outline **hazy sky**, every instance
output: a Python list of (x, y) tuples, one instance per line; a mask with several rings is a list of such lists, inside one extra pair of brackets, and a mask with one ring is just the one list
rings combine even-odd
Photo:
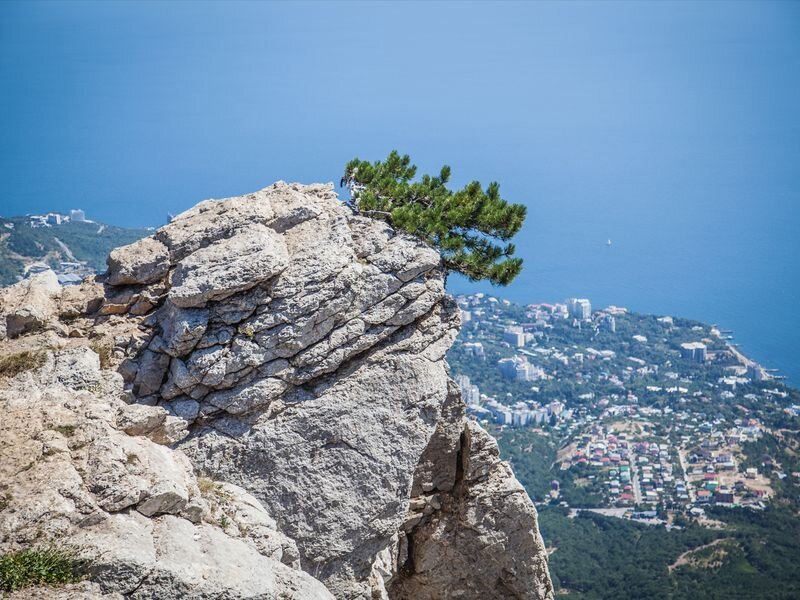
[[(444, 161), (453, 167), (453, 183), (499, 180), (504, 196), (528, 204), (531, 214), (517, 245), (527, 264), (519, 282), (503, 293), (520, 300), (554, 300), (585, 292), (597, 303), (627, 303), (640, 310), (687, 314), (740, 327), (762, 357), (797, 364), (800, 311), (800, 3), (741, 2), (513, 3), (163, 3), (18, 3), (0, 2), (0, 199), (0, 215), (82, 207), (91, 218), (122, 225), (161, 225), (167, 216), (206, 198), (236, 195), (264, 187), (275, 180), (338, 181), (344, 164), (353, 157), (380, 159), (392, 148), (411, 154), (422, 170), (437, 170)], [(612, 237), (615, 254), (597, 254)], [(477, 289), (455, 279), (454, 289)]]

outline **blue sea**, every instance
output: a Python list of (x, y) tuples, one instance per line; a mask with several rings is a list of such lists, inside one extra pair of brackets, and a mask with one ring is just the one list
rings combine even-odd
[[(588, 297), (596, 307), (615, 303), (639, 312), (690, 317), (732, 329), (745, 354), (800, 383), (800, 2), (334, 2), (306, 3), (118, 2), (6, 2), (0, 7), (0, 215), (83, 208), (90, 219), (127, 226), (154, 226), (203, 199), (248, 193), (277, 181), (337, 181), (350, 158), (383, 159), (394, 148), (409, 154), (422, 172), (436, 173), (445, 162), (452, 167), (453, 183), (500, 181), (503, 197), (529, 206), (525, 228), (515, 240), (526, 267), (516, 283), (494, 293), (519, 302), (558, 301), (570, 296)], [(452, 292), (491, 290), (453, 277)]]
[(800, 233), (796, 221), (770, 217), (770, 211), (754, 200), (750, 209), (706, 212), (612, 215), (603, 212), (571, 218), (561, 210), (533, 212), (517, 246), (526, 263), (522, 274), (507, 288), (472, 283), (460, 277), (451, 277), (447, 286), (453, 294), (482, 291), (520, 303), (562, 301), (570, 296), (588, 297), (596, 309), (613, 304), (638, 312), (694, 318), (733, 331), (734, 339), (744, 353), (766, 367), (778, 369), (790, 385), (800, 385), (800, 256), (797, 237)]

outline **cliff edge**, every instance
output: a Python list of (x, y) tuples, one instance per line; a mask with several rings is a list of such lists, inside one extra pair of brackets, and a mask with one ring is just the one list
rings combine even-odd
[[(357, 216), (339, 202), (331, 185), (301, 185), (280, 182), (251, 195), (202, 202), (147, 238), (111, 252), (102, 284), (87, 282), (78, 290), (60, 290), (49, 281), (23, 282), (0, 293), (7, 339), (0, 344), (1, 354), (51, 347), (40, 366), (0, 382), (0, 408), (7, 417), (2, 425), (2, 483), (8, 500), (0, 505), (0, 552), (54, 539), (77, 545), (92, 558), (89, 581), (74, 593), (133, 597), (326, 598), (552, 598), (552, 589), (534, 507), (487, 433), (466, 418), (458, 389), (449, 378), (444, 356), (458, 332), (460, 311), (446, 295), (439, 254), (413, 237), (396, 233), (384, 223)], [(77, 382), (69, 365), (81, 365)]]

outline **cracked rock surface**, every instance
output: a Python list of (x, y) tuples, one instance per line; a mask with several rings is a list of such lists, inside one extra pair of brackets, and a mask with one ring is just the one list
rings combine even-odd
[(51, 544), (76, 549), (90, 561), (90, 582), (62, 590), (22, 590), (12, 597), (115, 598), (332, 598), (323, 585), (298, 569), (296, 545), (278, 531), (274, 520), (257, 500), (238, 487), (196, 477), (186, 454), (161, 444), (170, 417), (163, 408), (124, 403), (122, 378), (116, 372), (100, 369), (99, 355), (86, 347), (53, 352), (38, 371), (23, 373), (0, 385), (0, 479), (1, 483), (0, 553)]
[[(113, 340), (114, 392), (97, 393), (109, 376), (107, 372), (84, 393), (60, 384), (53, 397), (76, 407), (78, 421), (99, 425), (86, 412), (107, 415), (102, 435), (76, 450), (61, 440), (80, 469), (81, 511), (105, 518), (84, 520), (75, 508), (46, 527), (61, 528), (114, 556), (115, 539), (130, 539), (132, 543), (116, 551), (124, 568), (97, 566), (91, 582), (104, 592), (144, 598), (168, 597), (361, 598), (551, 598), (552, 592), (534, 507), (487, 433), (465, 419), (462, 401), (443, 359), (459, 329), (459, 310), (445, 292), (440, 257), (432, 248), (379, 222), (355, 215), (339, 202), (331, 186), (277, 183), (254, 194), (200, 203), (142, 241), (115, 250), (109, 258), (103, 297), (85, 334)], [(13, 534), (24, 544), (27, 516)], [(221, 570), (229, 556), (236, 556), (237, 567)], [(27, 494), (45, 483), (28, 482)]]

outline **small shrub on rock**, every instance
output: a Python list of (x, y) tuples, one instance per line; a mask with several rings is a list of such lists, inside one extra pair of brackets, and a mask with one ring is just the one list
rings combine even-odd
[(83, 579), (88, 565), (86, 560), (79, 557), (77, 550), (73, 548), (38, 547), (10, 553), (0, 556), (0, 591), (10, 592), (27, 587), (39, 585), (50, 585), (74, 583)]

